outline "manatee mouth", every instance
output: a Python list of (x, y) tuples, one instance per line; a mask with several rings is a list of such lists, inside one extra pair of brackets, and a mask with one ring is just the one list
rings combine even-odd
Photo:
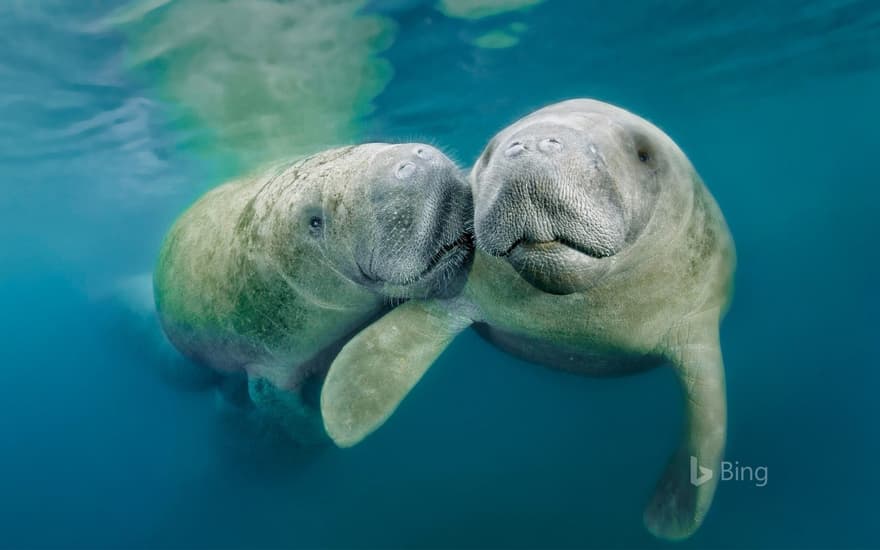
[(512, 243), (510, 247), (497, 255), (508, 259), (517, 249), (527, 254), (531, 252), (547, 253), (551, 253), (555, 251), (572, 250), (595, 259), (605, 258), (614, 255), (615, 251), (589, 246), (584, 246), (561, 237), (557, 237), (547, 241), (537, 241), (521, 238)]
[(562, 295), (585, 291), (595, 285), (612, 265), (601, 260), (615, 255), (616, 251), (574, 243), (563, 238), (557, 238), (549, 241), (534, 241), (526, 239), (518, 239), (504, 252), (496, 255), (505, 259), (521, 277), (534, 287), (549, 294)]
[(431, 277), (436, 273), (444, 272), (448, 269), (453, 270), (463, 265), (471, 255), (475, 248), (473, 233), (468, 231), (460, 235), (457, 239), (442, 246), (430, 257), (425, 268), (416, 275), (403, 278), (385, 278), (373, 275), (358, 262), (356, 263), (361, 279), (366, 282), (377, 284), (391, 284), (397, 286), (404, 287), (417, 284)]
[(433, 272), (442, 267), (460, 264), (474, 249), (474, 238), (472, 233), (466, 232), (459, 236), (456, 240), (441, 247), (430, 259), (428, 265), (419, 275), (416, 279), (422, 279), (428, 276)]

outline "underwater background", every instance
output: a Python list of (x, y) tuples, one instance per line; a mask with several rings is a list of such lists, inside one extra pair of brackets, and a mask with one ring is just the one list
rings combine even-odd
[[(0, 548), (660, 548), (880, 548), (876, 525), (880, 475), (880, 363), (877, 292), (880, 176), (880, 3), (869, 1), (702, 2), (685, 0), (617, 2), (547, 0), (337, 1), (223, 0), (0, 0), (0, 366)], [(495, 350), (469, 331), (452, 345), (384, 427), (355, 449), (306, 452), (223, 416), (212, 393), (173, 387), (162, 373), (177, 360), (152, 318), (148, 279), (164, 234), (177, 215), (203, 191), (280, 156), (295, 157), (334, 145), (368, 140), (429, 141), (468, 167), (496, 131), (539, 106), (570, 97), (594, 97), (627, 108), (662, 127), (687, 153), (724, 211), (737, 245), (736, 295), (721, 329), (730, 400), (727, 460), (768, 470), (766, 486), (743, 480), (722, 481), (704, 526), (690, 540), (673, 545), (652, 538), (642, 526), (641, 512), (679, 436), (682, 408), (676, 381), (668, 368), (618, 379), (589, 379), (526, 364)]]

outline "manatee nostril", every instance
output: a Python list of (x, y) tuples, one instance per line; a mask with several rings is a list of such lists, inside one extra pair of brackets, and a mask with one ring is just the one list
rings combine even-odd
[(541, 140), (538, 144), (538, 149), (545, 153), (553, 153), (561, 151), (563, 148), (563, 144), (558, 139), (554, 138), (547, 138)]
[(410, 177), (414, 174), (416, 170), (416, 166), (413, 162), (406, 161), (399, 164), (396, 170), (396, 177), (401, 180), (406, 179)]
[(507, 148), (504, 152), (504, 155), (509, 158), (517, 156), (524, 152), (526, 149), (525, 145), (519, 141), (513, 141)]
[(424, 147), (418, 146), (414, 151), (415, 155), (420, 158), (424, 160), (432, 160), (433, 156), (432, 152), (428, 149)]

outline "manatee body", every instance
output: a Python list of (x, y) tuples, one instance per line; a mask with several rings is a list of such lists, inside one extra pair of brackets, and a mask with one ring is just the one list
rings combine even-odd
[[(464, 283), (462, 266), (470, 260), (470, 190), (456, 166), (438, 150), (423, 144), (369, 144), (326, 151), (296, 162), (279, 165), (255, 177), (226, 184), (207, 193), (180, 217), (165, 239), (154, 275), (154, 293), (161, 324), (175, 348), (196, 362), (229, 376), (219, 389), (234, 402), (251, 401), (263, 415), (281, 425), (296, 440), (307, 444), (325, 439), (315, 392), (338, 349), (351, 335), (387, 310), (391, 302), (413, 297), (441, 296)], [(245, 380), (246, 392), (238, 389), (235, 380)]]
[[(555, 104), (530, 114), (494, 136), (472, 170), (477, 251), (464, 291), (454, 299), (407, 303), (367, 329), (344, 348), (331, 367), (321, 398), (326, 430), (339, 445), (352, 445), (380, 425), (458, 332), (473, 324), (484, 337), (503, 349), (532, 362), (590, 375), (619, 376), (668, 363), (677, 373), (685, 397), (686, 423), (683, 438), (645, 512), (645, 524), (656, 536), (669, 539), (687, 538), (699, 527), (711, 503), (718, 477), (697, 486), (689, 482), (692, 463), (718, 471), (725, 441), (726, 411), (723, 368), (717, 329), (731, 297), (735, 258), (733, 242), (719, 208), (684, 153), (660, 129), (631, 113), (598, 101), (579, 99)], [(398, 333), (397, 341), (387, 342), (388, 333)]]

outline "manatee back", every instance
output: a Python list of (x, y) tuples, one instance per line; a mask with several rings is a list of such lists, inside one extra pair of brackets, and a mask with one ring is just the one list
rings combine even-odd
[(243, 342), (235, 342), (230, 320), (236, 309), (236, 295), (239, 290), (239, 284), (232, 275), (235, 263), (239, 261), (235, 229), (244, 207), (253, 195), (251, 181), (239, 181), (225, 184), (205, 194), (178, 218), (164, 240), (154, 274), (154, 293), (158, 313), (164, 329), (172, 343), (185, 355), (195, 360), (206, 363), (219, 370), (235, 370), (250, 350), (240, 349)]

